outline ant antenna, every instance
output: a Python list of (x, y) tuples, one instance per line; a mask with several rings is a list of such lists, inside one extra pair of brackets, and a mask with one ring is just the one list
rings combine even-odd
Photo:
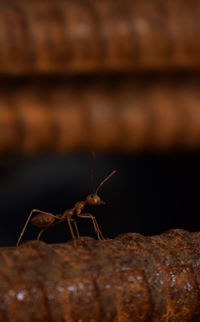
[(118, 170), (113, 170), (99, 185), (97, 188), (95, 193), (97, 194), (102, 185), (112, 177), (117, 171)]
[(94, 194), (95, 190), (94, 177), (94, 171), (95, 163), (95, 159), (96, 155), (94, 151), (91, 152), (92, 156), (92, 161), (91, 174), (90, 179), (91, 177), (91, 186)]

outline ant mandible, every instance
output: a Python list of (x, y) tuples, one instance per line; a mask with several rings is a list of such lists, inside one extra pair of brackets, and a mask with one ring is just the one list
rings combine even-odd
[[(18, 246), (22, 238), (26, 228), (34, 212), (38, 213), (31, 221), (32, 224), (39, 227), (44, 227), (37, 236), (37, 240), (39, 240), (42, 234), (47, 230), (58, 224), (59, 224), (66, 220), (68, 224), (74, 244), (76, 246), (75, 238), (80, 236), (77, 225), (75, 220), (71, 218), (75, 213), (78, 217), (91, 219), (93, 223), (94, 229), (96, 233), (99, 240), (104, 240), (104, 238), (98, 224), (96, 218), (92, 214), (88, 213), (81, 213), (86, 204), (93, 205), (101, 205), (101, 204), (105, 205), (105, 202), (101, 200), (98, 194), (99, 190), (105, 182), (109, 180), (116, 172), (116, 170), (112, 171), (98, 186), (96, 190), (94, 187), (93, 176), (94, 170), (94, 160), (95, 156), (92, 152), (93, 160), (91, 175), (91, 180), (93, 191), (93, 193), (88, 195), (84, 201), (80, 201), (76, 202), (73, 208), (64, 211), (64, 213), (62, 214), (53, 215), (52, 213), (42, 211), (38, 209), (33, 209), (30, 213), (18, 239), (16, 246)], [(76, 233), (76, 237), (73, 229), (71, 223), (73, 223), (75, 228)], [(56, 218), (59, 221), (55, 222)]]

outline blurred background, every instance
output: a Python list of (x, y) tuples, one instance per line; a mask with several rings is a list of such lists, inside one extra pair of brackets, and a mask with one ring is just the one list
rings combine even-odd
[[(82, 200), (91, 192), (90, 174), (92, 161), (91, 151), (96, 151), (95, 172), (95, 186), (114, 169), (118, 171), (101, 189), (99, 194), (105, 202), (105, 206), (88, 206), (85, 210), (95, 215), (104, 236), (110, 238), (124, 232), (137, 232), (147, 235), (158, 234), (168, 229), (179, 228), (195, 231), (200, 230), (200, 203), (199, 193), (200, 171), (200, 37), (200, 4), (197, 0), (187, 1), (144, 0), (140, 1), (121, 0), (101, 1), (79, 0), (71, 1), (63, 0), (56, 3), (50, 0), (40, 2), (20, 0), (0, 0), (0, 192), (0, 246), (14, 245), (31, 209), (36, 208), (56, 214), (72, 207), (75, 202)], [(71, 238), (66, 222), (44, 233), (43, 238), (46, 242), (64, 242)], [(86, 219), (76, 218), (81, 234), (95, 237), (91, 222)], [(23, 240), (35, 239), (39, 229), (30, 224), (25, 232)]]

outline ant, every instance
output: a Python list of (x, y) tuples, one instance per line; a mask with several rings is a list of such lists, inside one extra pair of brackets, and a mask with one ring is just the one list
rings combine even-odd
[[(98, 195), (99, 190), (105, 182), (109, 180), (116, 172), (116, 170), (113, 170), (98, 186), (96, 190), (93, 183), (94, 175), (93, 177), (94, 169), (94, 153), (92, 153), (93, 161), (91, 173), (91, 181), (92, 185), (93, 193), (89, 194), (84, 201), (80, 201), (76, 202), (73, 208), (65, 210), (63, 214), (58, 214), (54, 215), (51, 213), (42, 211), (38, 209), (33, 209), (30, 213), (26, 222), (21, 232), (17, 242), (16, 246), (18, 246), (22, 238), (26, 228), (30, 220), (31, 219), (31, 223), (36, 226), (40, 227), (44, 227), (39, 233), (36, 240), (39, 240), (41, 236), (45, 231), (54, 226), (61, 223), (66, 220), (68, 224), (74, 244), (76, 245), (75, 241), (76, 237), (80, 237), (79, 231), (75, 220), (71, 218), (75, 213), (78, 217), (91, 219), (93, 223), (94, 229), (96, 233), (99, 240), (104, 240), (104, 238), (98, 224), (96, 218), (92, 214), (88, 213), (81, 213), (86, 204), (93, 205), (98, 205), (105, 204)], [(32, 219), (31, 218), (32, 216), (35, 212), (39, 213)], [(73, 222), (76, 233), (75, 237), (74, 231), (72, 227)], [(56, 218), (59, 221), (55, 222)]]

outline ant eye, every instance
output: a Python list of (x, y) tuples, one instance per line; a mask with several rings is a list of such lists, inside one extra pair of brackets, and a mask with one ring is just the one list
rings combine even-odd
[(94, 198), (94, 194), (91, 194), (90, 197), (93, 198)]

